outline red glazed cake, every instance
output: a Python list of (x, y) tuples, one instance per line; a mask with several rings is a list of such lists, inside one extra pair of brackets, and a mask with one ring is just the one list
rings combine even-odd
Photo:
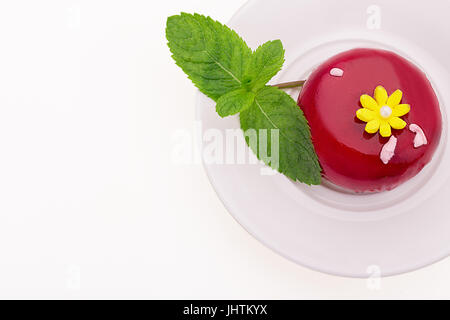
[(332, 183), (345, 189), (360, 193), (386, 191), (396, 187), (418, 174), (431, 159), (439, 143), (442, 127), (442, 118), (437, 97), (426, 75), (417, 67), (409, 61), (394, 53), (382, 50), (368, 49), (355, 49), (340, 54), (331, 58), (316, 69), (306, 82), (299, 97), (298, 103), (309, 122), (313, 141), (325, 178)]

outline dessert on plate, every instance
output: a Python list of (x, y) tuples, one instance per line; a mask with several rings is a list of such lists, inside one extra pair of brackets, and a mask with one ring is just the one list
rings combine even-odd
[[(216, 111), (220, 117), (239, 115), (241, 127), (248, 145), (259, 159), (292, 180), (310, 185), (320, 185), (323, 178), (332, 184), (346, 190), (358, 193), (373, 193), (391, 190), (417, 175), (431, 160), (440, 142), (443, 123), (438, 98), (426, 74), (410, 61), (393, 52), (376, 49), (362, 48), (349, 50), (330, 58), (315, 69), (306, 81), (299, 81), (270, 85), (269, 81), (281, 70), (285, 60), (285, 50), (280, 40), (269, 41), (252, 50), (236, 32), (216, 21), (202, 15), (181, 13), (168, 19), (166, 33), (172, 56), (201, 92), (216, 102)], [(297, 102), (281, 89), (303, 86)]]
[(310, 125), (312, 139), (325, 179), (335, 185), (358, 193), (377, 192), (391, 190), (418, 174), (431, 159), (439, 143), (442, 127), (442, 119), (438, 99), (427, 76), (415, 64), (392, 52), (373, 49), (354, 49), (334, 56), (319, 66), (307, 80), (299, 96), (298, 103)]

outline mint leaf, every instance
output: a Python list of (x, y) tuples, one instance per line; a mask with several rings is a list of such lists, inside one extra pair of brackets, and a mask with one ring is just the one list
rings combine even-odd
[(281, 69), (285, 61), (284, 56), (285, 52), (281, 40), (276, 40), (267, 42), (258, 48), (253, 54), (251, 63), (248, 72), (251, 82), (249, 85), (255, 91), (264, 87)]
[(217, 113), (222, 117), (231, 116), (229, 115), (234, 115), (250, 107), (253, 103), (255, 98), (255, 94), (244, 89), (239, 89), (224, 95), (218, 99), (217, 103), (216, 108)]
[[(318, 185), (321, 181), (321, 169), (311, 141), (311, 137), (309, 127), (306, 119), (294, 100), (286, 93), (277, 88), (271, 87), (265, 87), (257, 93), (254, 104), (248, 109), (240, 113), (240, 118), (241, 126), (244, 132), (253, 129), (260, 133), (260, 130), (278, 130), (279, 159), (276, 165), (270, 160), (272, 144), (278, 141), (273, 141), (271, 134), (267, 132), (267, 150), (262, 150), (261, 143), (261, 134), (257, 135), (258, 143), (251, 143), (250, 138), (246, 135), (247, 143), (259, 159), (290, 178), (295, 181), (299, 181), (311, 185)], [(268, 157), (260, 156), (267, 153)]]
[(208, 17), (196, 14), (181, 13), (180, 15), (169, 17), (167, 21), (166, 36), (168, 40), (168, 45), (178, 66), (180, 66), (201, 92), (216, 101), (223, 95), (240, 88), (246, 83), (245, 74), (251, 60), (252, 51), (240, 37), (231, 29)]
[[(169, 47), (176, 64), (180, 66), (200, 91), (215, 101), (218, 114), (223, 117), (240, 113), (241, 128), (245, 131), (247, 143), (260, 160), (293, 180), (310, 184), (321, 184), (321, 169), (312, 142), (308, 124), (301, 110), (290, 96), (277, 88), (265, 86), (281, 69), (284, 62), (284, 50), (280, 40), (270, 41), (262, 45), (254, 53), (233, 30), (208, 17), (196, 14), (182, 13), (168, 18), (166, 32)], [(252, 137), (247, 132), (255, 133)]]

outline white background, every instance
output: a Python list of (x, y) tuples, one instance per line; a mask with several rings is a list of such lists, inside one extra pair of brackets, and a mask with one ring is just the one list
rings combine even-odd
[(170, 58), (164, 35), (166, 17), (181, 11), (205, 13), (225, 23), (245, 1), (241, 0), (85, 1), (1, 1), (0, 9), (0, 298), (77, 298), (220, 299), (383, 298), (450, 298), (450, 259), (413, 273), (382, 280), (378, 290), (372, 281), (340, 278), (322, 274), (300, 267), (270, 251), (247, 234), (227, 212), (215, 194), (201, 165), (175, 165), (171, 163), (172, 135), (177, 130), (192, 130), (194, 126), (196, 90)]

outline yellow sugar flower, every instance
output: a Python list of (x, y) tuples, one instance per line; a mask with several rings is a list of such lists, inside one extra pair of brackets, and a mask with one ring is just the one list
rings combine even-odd
[(405, 128), (407, 124), (405, 121), (400, 118), (410, 112), (410, 105), (406, 104), (400, 104), (403, 96), (402, 90), (396, 90), (390, 97), (383, 86), (378, 86), (374, 92), (374, 98), (366, 94), (361, 96), (360, 101), (363, 108), (358, 110), (356, 113), (358, 119), (367, 123), (365, 131), (371, 134), (377, 133), (379, 131), (382, 137), (390, 137), (392, 134), (391, 128), (400, 130)]

